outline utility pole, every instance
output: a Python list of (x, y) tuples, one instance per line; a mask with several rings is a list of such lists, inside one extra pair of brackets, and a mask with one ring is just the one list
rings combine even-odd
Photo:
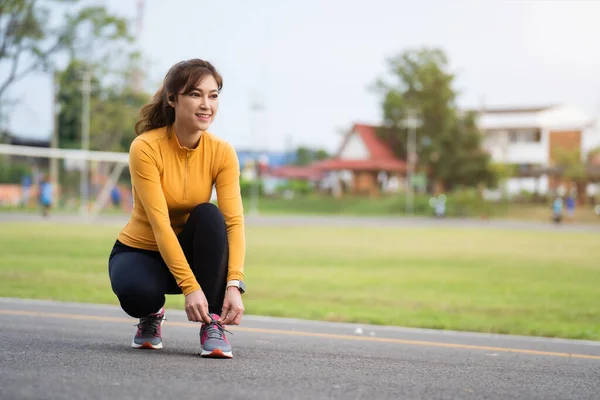
[(258, 143), (258, 147), (251, 146), (255, 148), (256, 155), (253, 157), (254, 167), (254, 183), (251, 187), (251, 201), (250, 214), (255, 216), (259, 214), (260, 181), (260, 170), (259, 166), (260, 156), (260, 146), (262, 146), (260, 135), (258, 133), (258, 116), (264, 107), (257, 99), (251, 99), (250, 108), (252, 122), (251, 127), (251, 136), (253, 136), (253, 142)]
[(416, 110), (408, 108), (406, 118), (400, 124), (408, 129), (407, 152), (407, 181), (406, 204), (406, 212), (409, 216), (414, 214), (414, 177), (416, 160), (417, 156), (416, 151), (416, 130), (422, 123), (422, 121), (418, 119)]
[[(91, 82), (91, 73), (87, 69), (83, 72), (82, 91), (82, 124), (81, 128), (82, 148), (85, 156), (89, 150), (90, 142), (90, 104)], [(89, 192), (89, 183), (88, 160), (89, 159), (85, 158), (82, 161), (82, 166), (80, 179), (81, 205), (80, 211), (83, 216), (87, 216), (88, 212)]]
[[(58, 130), (59, 126), (59, 88), (60, 90), (59, 81), (59, 73), (55, 70), (53, 73), (53, 101), (52, 105), (53, 117), (53, 128), (51, 140), (51, 148), (56, 150), (59, 146), (59, 134)], [(50, 159), (50, 182), (53, 184), (57, 191), (57, 202), (58, 204), (59, 174), (59, 159), (54, 157)]]
[[(140, 39), (144, 24), (144, 12), (145, 0), (137, 0), (137, 8), (135, 21), (136, 25), (134, 40), (135, 45), (138, 49), (141, 48)], [(134, 68), (132, 72), (132, 82), (134, 90), (139, 93), (143, 91), (143, 82), (144, 74), (140, 67), (139, 60), (134, 64)]]

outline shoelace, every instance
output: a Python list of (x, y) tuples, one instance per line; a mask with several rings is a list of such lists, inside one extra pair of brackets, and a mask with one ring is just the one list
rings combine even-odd
[(226, 332), (232, 335), (233, 335), (233, 333), (224, 328), (221, 324), (221, 323), (214, 319), (211, 314), (210, 319), (211, 317), (211, 322), (206, 326), (207, 336), (209, 338), (214, 338), (219, 339), (225, 334), (222, 332)]
[(159, 328), (162, 321), (167, 319), (163, 315), (159, 314), (154, 314), (156, 315), (151, 315), (147, 317), (140, 318), (140, 323), (133, 325), (139, 328), (142, 334), (153, 334), (157, 333)]

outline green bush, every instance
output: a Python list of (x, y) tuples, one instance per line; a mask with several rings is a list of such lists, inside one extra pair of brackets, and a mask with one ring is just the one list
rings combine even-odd
[(450, 216), (460, 217), (477, 216), (491, 216), (498, 207), (498, 204), (487, 201), (484, 200), (476, 188), (461, 188), (454, 191), (448, 195), (447, 206), (447, 215)]
[[(338, 199), (325, 195), (313, 194), (286, 199), (278, 197), (270, 198), (261, 198), (259, 204), (260, 212), (277, 213), (358, 215), (394, 215), (401, 216), (407, 214), (405, 193), (391, 196), (383, 196), (378, 198), (360, 197), (352, 197), (348, 196)], [(473, 217), (490, 216), (501, 210), (501, 204), (484, 201), (474, 188), (452, 192), (446, 195), (446, 217)], [(426, 194), (416, 194), (414, 198), (414, 215), (421, 216), (433, 216), (434, 210), (430, 204), (430, 200), (433, 196)]]
[[(240, 188), (242, 197), (245, 198), (252, 196), (253, 190), (256, 190), (255, 186), (257, 182), (241, 179), (240, 182)], [(258, 187), (259, 193), (263, 193), (263, 186), (262, 181), (258, 181)]]
[(22, 179), (25, 175), (32, 174), (29, 166), (25, 164), (17, 163), (13, 164), (9, 164), (5, 159), (1, 159), (0, 164), (1, 164), (0, 175), (0, 183), (7, 184), (20, 184)]
[(313, 186), (310, 182), (298, 180), (289, 180), (284, 183), (277, 186), (277, 191), (278, 195), (283, 195), (284, 192), (288, 191), (292, 191), (294, 194), (294, 196), (306, 196), (311, 194), (314, 190)]

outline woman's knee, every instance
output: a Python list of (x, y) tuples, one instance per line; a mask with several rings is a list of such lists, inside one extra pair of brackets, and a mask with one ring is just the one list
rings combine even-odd
[(117, 296), (122, 304), (141, 303), (149, 303), (153, 309), (156, 303), (164, 302), (165, 289), (166, 283), (161, 280), (162, 276), (157, 276), (157, 265), (148, 265), (158, 261), (146, 257), (142, 257), (137, 253), (133, 252), (119, 253), (111, 259), (109, 263), (109, 271), (111, 286), (113, 291)]
[(134, 318), (141, 318), (149, 315), (149, 314), (157, 312), (165, 303), (165, 296), (142, 297), (135, 295), (124, 295), (122, 296), (117, 296), (122, 309), (125, 313)]
[(165, 293), (154, 285), (145, 285), (144, 282), (135, 280), (128, 277), (124, 279), (117, 274), (111, 274), (111, 284), (113, 292), (115, 293), (123, 310), (130, 316), (136, 318), (141, 318), (159, 310), (165, 302)]
[(114, 280), (111, 284), (114, 293), (120, 298), (139, 298), (143, 301), (150, 301), (151, 299), (162, 298), (166, 293), (158, 288), (159, 287), (145, 286), (142, 282), (128, 281), (129, 282), (124, 281)]
[(191, 212), (190, 216), (198, 216), (206, 218), (212, 218), (223, 219), (223, 216), (219, 208), (215, 204), (211, 203), (201, 203), (196, 206)]
[(223, 214), (217, 206), (211, 203), (201, 203), (194, 208), (190, 214), (189, 218), (192, 222), (196, 223), (200, 226), (210, 226), (216, 229), (225, 229), (225, 222)]

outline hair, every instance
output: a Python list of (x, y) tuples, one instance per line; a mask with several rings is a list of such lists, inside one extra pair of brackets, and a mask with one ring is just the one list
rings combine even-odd
[[(187, 94), (194, 90), (197, 83), (202, 81), (208, 76), (213, 76), (217, 83), (219, 92), (221, 91), (223, 83), (222, 77), (212, 64), (207, 61), (199, 59), (193, 59), (180, 62), (170, 68), (165, 77), (161, 86), (155, 94), (151, 102), (142, 107), (140, 114), (140, 118), (135, 126), (136, 135), (165, 126), (169, 127), (175, 122), (175, 110), (169, 105), (168, 100), (175, 101), (177, 94)], [(169, 100), (167, 96), (172, 96)]]

